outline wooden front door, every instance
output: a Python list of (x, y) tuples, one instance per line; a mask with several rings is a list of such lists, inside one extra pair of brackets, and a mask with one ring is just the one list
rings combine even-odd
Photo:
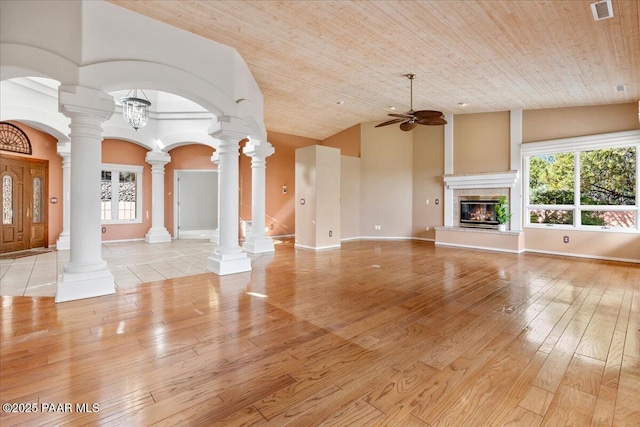
[(47, 209), (47, 189), (48, 161), (1, 155), (0, 160), (0, 181), (2, 185), (2, 226), (0, 246), (0, 253), (16, 251), (48, 246)]

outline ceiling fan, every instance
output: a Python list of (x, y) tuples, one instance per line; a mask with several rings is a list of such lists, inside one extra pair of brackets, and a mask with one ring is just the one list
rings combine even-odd
[(410, 110), (404, 114), (399, 114), (391, 113), (387, 115), (395, 118), (377, 125), (374, 127), (380, 127), (402, 122), (400, 125), (400, 129), (404, 131), (409, 131), (415, 128), (418, 124), (434, 126), (443, 125), (447, 124), (447, 123), (442, 112), (431, 110), (425, 110), (413, 111), (413, 101), (412, 84), (416, 74), (407, 74), (406, 76), (410, 81), (410, 89), (411, 93), (410, 104)]

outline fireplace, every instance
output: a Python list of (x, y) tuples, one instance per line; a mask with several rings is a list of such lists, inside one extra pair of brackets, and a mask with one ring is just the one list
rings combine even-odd
[(498, 228), (498, 223), (496, 216), (495, 206), (498, 202), (497, 198), (495, 199), (460, 199), (460, 208), (459, 225), (462, 227), (470, 227), (496, 229)]

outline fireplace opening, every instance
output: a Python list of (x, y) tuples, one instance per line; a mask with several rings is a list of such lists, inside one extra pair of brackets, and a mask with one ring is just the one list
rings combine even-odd
[(459, 222), (461, 227), (469, 227), (484, 228), (497, 229), (499, 224), (496, 217), (496, 211), (495, 207), (499, 200), (460, 200), (460, 218)]

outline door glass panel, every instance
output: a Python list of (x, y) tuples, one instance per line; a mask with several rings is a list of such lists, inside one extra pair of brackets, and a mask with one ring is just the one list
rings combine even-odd
[(42, 179), (39, 177), (35, 177), (33, 180), (33, 222), (38, 223), (42, 222)]
[(12, 177), (8, 176), (3, 177), (2, 183), (3, 189), (2, 188), (3, 200), (3, 223), (4, 225), (13, 223), (13, 210)]

